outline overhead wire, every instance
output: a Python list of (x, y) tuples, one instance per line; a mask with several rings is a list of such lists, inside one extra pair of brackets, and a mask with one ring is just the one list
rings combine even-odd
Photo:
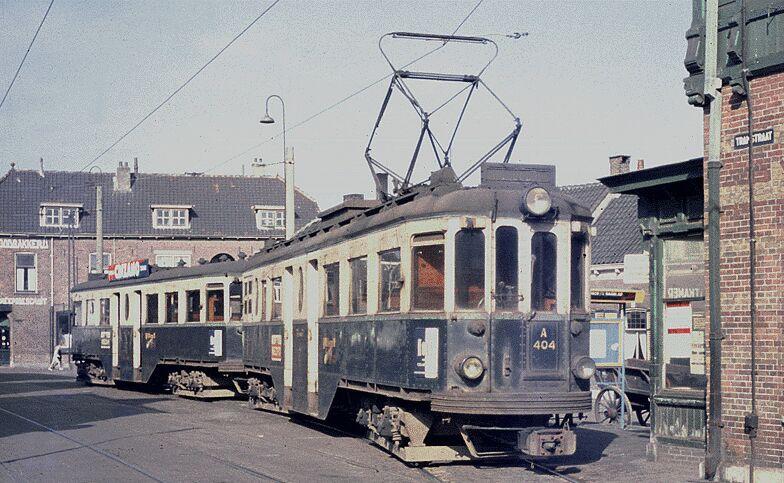
[[(333, 109), (384, 81), (390, 78), (394, 74), (390, 73), (385, 75), (356, 91), (348, 95), (299, 122), (261, 142), (257, 143), (209, 168), (203, 173), (210, 173), (234, 160), (263, 145), (268, 143), (281, 136), (307, 123)], [(483, 2), (485, 0), (479, 0), (476, 4), (461, 21), (453, 31), (451, 35), (455, 35), (469, 19)], [(445, 46), (447, 41), (437, 47), (427, 52), (402, 66), (401, 69), (405, 68), (433, 54)]]
[(48, 15), (55, 0), (51, 0), (51, 1), (25, 53), (5, 93), (3, 97), (0, 101), (0, 109), (2, 106), (6, 100), (27, 58)]

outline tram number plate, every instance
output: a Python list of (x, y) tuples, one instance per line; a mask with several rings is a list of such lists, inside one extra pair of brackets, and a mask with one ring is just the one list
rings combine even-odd
[(530, 368), (534, 370), (558, 370), (558, 352), (559, 344), (558, 323), (555, 321), (540, 321), (531, 323), (530, 342)]

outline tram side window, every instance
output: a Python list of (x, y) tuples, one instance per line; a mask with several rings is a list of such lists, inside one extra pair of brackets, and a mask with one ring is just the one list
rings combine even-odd
[(335, 316), (339, 315), (340, 295), (340, 286), (339, 263), (332, 263), (334, 264), (325, 265), (324, 268), (326, 280), (324, 315), (327, 316)]
[[(261, 311), (260, 298), (261, 300), (261, 286), (258, 279), (255, 279), (255, 308), (256, 312), (255, 315), (259, 316), (259, 312)], [(261, 316), (262, 318), (263, 316), (263, 311)]]
[(413, 277), (412, 292), (412, 308), (424, 310), (443, 310), (444, 302), (444, 234), (433, 234), (431, 235), (419, 235), (414, 237), (412, 277)]
[(272, 279), (272, 320), (280, 320), (282, 316), (282, 303), (281, 294), (282, 278), (278, 277)]
[(350, 260), (351, 284), (351, 314), (363, 314), (367, 312), (367, 256)]
[(260, 320), (267, 320), (267, 315), (266, 308), (268, 303), (267, 299), (268, 291), (268, 284), (266, 280), (261, 280), (261, 299), (259, 308), (260, 312)]
[(400, 295), (402, 286), (401, 267), (401, 258), (400, 249), (394, 249), (379, 253), (380, 263), (380, 297), (379, 310), (382, 312), (391, 312), (400, 310)]
[(178, 292), (169, 292), (165, 294), (166, 308), (166, 318), (165, 323), (178, 323)]
[(146, 294), (146, 322), (149, 324), (158, 324), (158, 294)]
[(222, 287), (219, 288), (207, 290), (207, 320), (211, 322), (220, 322), (224, 320), (224, 308), (225, 302), (224, 297), (224, 291)]
[(110, 299), (106, 298), (100, 298), (100, 314), (99, 325), (110, 325)]
[(518, 233), (516, 228), (508, 226), (501, 226), (496, 232), (496, 279), (495, 296), (497, 309), (504, 310), (516, 310), (518, 306)]
[(298, 312), (303, 318), (305, 315), (303, 312), (305, 294), (304, 289), (305, 281), (302, 267), (299, 267), (297, 279), (298, 283), (297, 297), (298, 307)]
[(532, 262), (531, 310), (555, 311), (557, 299), (556, 269), (557, 265), (557, 238), (553, 233), (545, 232), (538, 232), (533, 235), (531, 248)]
[(186, 321), (191, 322), (196, 322), (200, 321), (200, 311), (201, 307), (200, 298), (200, 290), (191, 290), (186, 292)]
[(483, 230), (479, 229), (462, 229), (455, 235), (455, 299), (456, 307), (460, 309), (478, 309), (484, 307), (484, 266), (485, 260), (484, 253), (485, 247)]
[(229, 293), (230, 299), (229, 303), (230, 309), (230, 320), (234, 321), (238, 321), (242, 320), (242, 282), (232, 282), (229, 286)]
[(571, 243), (571, 288), (570, 292), (571, 306), (574, 309), (580, 309), (584, 308), (585, 290), (584, 291), (585, 263), (585, 238), (583, 234), (572, 236)]

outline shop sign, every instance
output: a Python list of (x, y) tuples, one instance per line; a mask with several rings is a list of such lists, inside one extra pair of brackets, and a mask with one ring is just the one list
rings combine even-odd
[(149, 263), (148, 259), (138, 259), (132, 261), (114, 264), (108, 267), (108, 280), (110, 281), (137, 278), (143, 278), (149, 276), (150, 272)]
[(4, 238), (0, 238), (0, 249), (13, 249), (36, 250), (43, 250), (49, 248), (49, 241), (44, 239), (22, 239)]
[(0, 297), (0, 305), (6, 305), (29, 306), (42, 306), (47, 304), (47, 298), (43, 297)]
[[(774, 129), (770, 128), (762, 131), (757, 131), (752, 134), (753, 146), (765, 145), (775, 143)], [(743, 135), (738, 135), (733, 138), (733, 148), (736, 149), (747, 148), (749, 143), (749, 138), (748, 134), (741, 134)]]
[(705, 298), (704, 286), (705, 282), (704, 277), (703, 244), (701, 240), (665, 240), (664, 275), (664, 299), (669, 301), (676, 300), (700, 300)]

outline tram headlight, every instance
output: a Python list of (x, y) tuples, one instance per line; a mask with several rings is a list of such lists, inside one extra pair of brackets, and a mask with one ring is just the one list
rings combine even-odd
[(596, 368), (595, 362), (591, 357), (584, 356), (575, 360), (572, 366), (572, 371), (574, 375), (578, 378), (583, 379), (590, 379), (594, 375)]
[(541, 216), (545, 214), (550, 210), (552, 201), (550, 195), (547, 190), (541, 187), (534, 187), (527, 192), (524, 198), (524, 204), (527, 211), (531, 214), (537, 216)]
[(469, 356), (462, 360), (457, 366), (459, 375), (465, 379), (473, 381), (479, 379), (483, 374), (485, 370), (483, 363), (479, 357), (473, 356)]

